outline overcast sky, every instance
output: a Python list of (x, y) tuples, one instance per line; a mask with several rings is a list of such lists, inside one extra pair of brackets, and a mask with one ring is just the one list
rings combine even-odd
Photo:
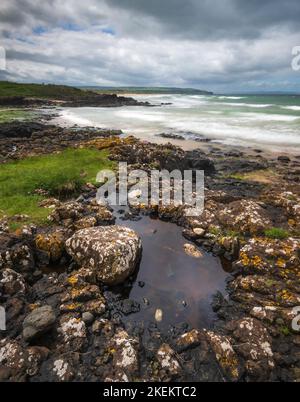
[(6, 49), (7, 61), (7, 71), (0, 71), (0, 78), (22, 82), (50, 82), (83, 85), (118, 85), (195, 87), (221, 92), (293, 90), (300, 92), (300, 72), (291, 69), (292, 48), (300, 45), (300, 0), (82, 0), (50, 0), (46, 1), (30, 0), (0, 0), (0, 45)]

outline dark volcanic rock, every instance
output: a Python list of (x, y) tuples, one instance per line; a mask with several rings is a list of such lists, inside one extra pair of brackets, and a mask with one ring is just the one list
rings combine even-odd
[(215, 167), (213, 161), (205, 156), (202, 151), (198, 150), (194, 150), (192, 151), (187, 151), (185, 155), (184, 161), (186, 170), (187, 169), (200, 170), (204, 170), (205, 174), (211, 174), (215, 172)]
[(215, 167), (218, 172), (223, 172), (226, 174), (241, 173), (252, 172), (252, 171), (265, 169), (267, 166), (265, 162), (264, 162), (243, 157), (239, 158), (235, 157), (235, 158), (228, 157), (228, 158), (224, 157), (215, 161)]
[(277, 156), (279, 157), (277, 158), (279, 162), (285, 163), (289, 163), (290, 162), (290, 158), (288, 156), (284, 155), (279, 155), (281, 156)]
[(83, 92), (77, 96), (67, 96), (57, 95), (58, 99), (32, 98), (28, 97), (14, 96), (0, 97), (0, 106), (27, 107), (56, 106), (75, 107), (88, 106), (95, 107), (99, 106), (104, 107), (135, 106), (151, 106), (149, 102), (140, 102), (130, 97), (119, 96), (115, 94), (99, 94), (92, 92)]
[(34, 132), (39, 132), (46, 130), (52, 129), (56, 126), (51, 126), (36, 122), (13, 122), (11, 123), (1, 123), (0, 126), (0, 138), (30, 138)]
[(80, 107), (84, 106), (97, 107), (109, 107), (132, 106), (150, 106), (150, 102), (140, 102), (130, 97), (119, 96), (115, 94), (95, 94), (87, 96), (75, 98), (67, 101), (63, 106), (70, 107)]
[(160, 133), (162, 134), (158, 134), (157, 136), (162, 138), (166, 138), (178, 140), (185, 140), (184, 136), (178, 134), (166, 133)]

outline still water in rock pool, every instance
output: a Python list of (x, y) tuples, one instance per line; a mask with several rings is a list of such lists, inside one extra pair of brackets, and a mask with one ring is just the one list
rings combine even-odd
[[(229, 274), (223, 270), (220, 260), (201, 250), (197, 258), (188, 255), (184, 249), (184, 245), (189, 243), (182, 235), (182, 229), (174, 224), (143, 216), (139, 221), (123, 220), (118, 216), (116, 224), (124, 225), (133, 229), (141, 235), (143, 250), (140, 265), (134, 283), (129, 285), (125, 292), (122, 291), (122, 320), (126, 323), (136, 322), (146, 327), (149, 323), (154, 322), (162, 329), (166, 329), (171, 325), (179, 324), (184, 322), (195, 328), (209, 327), (215, 317), (211, 307), (212, 296), (218, 291), (225, 293), (226, 279)], [(131, 315), (131, 311), (137, 311)], [(132, 301), (138, 302), (133, 305)]]

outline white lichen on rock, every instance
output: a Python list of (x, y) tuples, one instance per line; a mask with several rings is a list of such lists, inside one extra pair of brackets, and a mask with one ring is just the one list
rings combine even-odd
[(68, 252), (74, 259), (77, 263), (83, 266), (94, 270), (98, 280), (110, 285), (114, 285), (122, 282), (133, 272), (137, 264), (141, 249), (141, 240), (137, 233), (127, 227), (119, 226), (107, 226), (103, 227), (88, 228), (78, 231), (66, 242), (66, 248)]
[(61, 324), (61, 330), (65, 341), (67, 342), (75, 338), (85, 338), (86, 336), (86, 328), (85, 324), (81, 319), (73, 317), (66, 321)]
[(56, 374), (60, 381), (65, 381), (66, 379), (66, 375), (68, 371), (69, 367), (68, 363), (66, 362), (62, 359), (57, 359), (59, 360), (55, 360), (53, 364), (53, 370), (55, 374)]
[(211, 331), (205, 331), (206, 336), (209, 343), (223, 372), (229, 379), (234, 381), (238, 380), (240, 374), (239, 369), (239, 361), (237, 355), (232, 346), (232, 339), (227, 336), (220, 335), (215, 333)]
[(162, 369), (166, 370), (170, 375), (174, 376), (178, 374), (181, 370), (181, 368), (174, 351), (168, 344), (162, 344), (160, 348), (159, 348), (157, 352), (156, 357)]

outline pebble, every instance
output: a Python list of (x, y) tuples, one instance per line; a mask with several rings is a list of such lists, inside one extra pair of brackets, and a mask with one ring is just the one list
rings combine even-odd
[(143, 301), (145, 305), (149, 305), (150, 303), (148, 299), (144, 297), (143, 300)]
[(187, 243), (183, 245), (184, 250), (186, 254), (192, 257), (197, 258), (201, 258), (203, 255), (200, 250), (198, 250), (196, 246), (195, 246), (191, 244)]
[(95, 319), (92, 313), (88, 312), (84, 312), (82, 315), (82, 319), (84, 323), (88, 325), (93, 323), (94, 319)]
[(157, 322), (161, 322), (163, 318), (163, 311), (160, 309), (156, 309), (155, 314), (155, 319)]

